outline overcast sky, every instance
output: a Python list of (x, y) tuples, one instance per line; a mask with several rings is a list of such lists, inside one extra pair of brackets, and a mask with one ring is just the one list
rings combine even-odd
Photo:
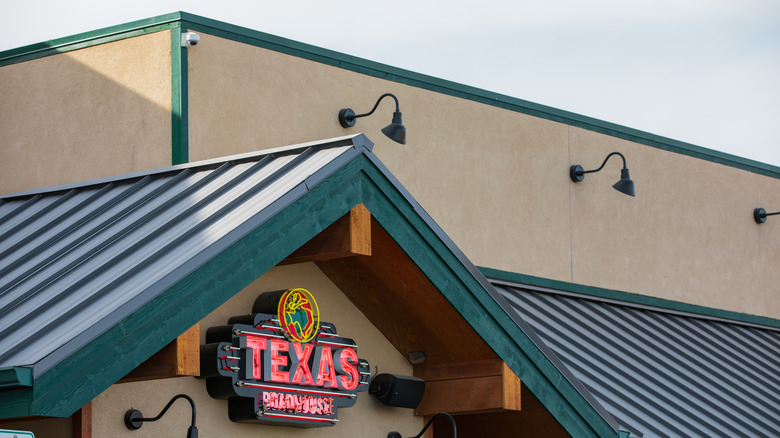
[(58, 1), (0, 0), (0, 51), (180, 10), (344, 53), (546, 105), (780, 167), (780, 0), (604, 0), (406, 1), (333, 0), (325, 1), (202, 1), (137, 0), (121, 2), (97, 0)]

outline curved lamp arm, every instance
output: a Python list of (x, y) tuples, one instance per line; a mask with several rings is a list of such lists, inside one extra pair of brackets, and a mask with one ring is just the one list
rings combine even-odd
[(358, 118), (368, 116), (372, 114), (377, 108), (382, 99), (389, 96), (393, 98), (395, 102), (396, 107), (395, 111), (397, 112), (400, 111), (399, 106), (399, 102), (397, 98), (393, 94), (389, 93), (386, 93), (381, 96), (378, 99), (371, 111), (367, 113), (353, 116), (354, 118)]
[(598, 171), (602, 170), (605, 165), (609, 159), (610, 158), (615, 155), (616, 155), (620, 156), (623, 162), (623, 169), (627, 168), (626, 161), (625, 157), (619, 152), (612, 152), (607, 156), (599, 168), (593, 170), (583, 171), (583, 174), (592, 173), (598, 172)]
[(187, 438), (198, 438), (198, 431), (196, 425), (196, 407), (192, 398), (185, 394), (178, 394), (172, 398), (157, 416), (152, 418), (145, 418), (139, 410), (135, 409), (130, 409), (125, 413), (125, 417), (124, 419), (126, 427), (131, 430), (135, 430), (140, 429), (144, 422), (153, 422), (159, 420), (167, 411), (176, 400), (180, 398), (184, 398), (189, 401), (192, 409), (191, 424), (187, 433)]
[(342, 109), (339, 114), (339, 120), (342, 127), (346, 128), (354, 126), (355, 122), (355, 119), (368, 116), (374, 113), (382, 99), (389, 96), (393, 98), (395, 102), (396, 107), (395, 112), (400, 112), (399, 102), (397, 98), (392, 93), (386, 93), (379, 97), (374, 106), (371, 110), (367, 113), (356, 115), (352, 109), (348, 108)]
[[(437, 413), (432, 416), (425, 425), (424, 427), (418, 434), (410, 438), (420, 438), (425, 432), (435, 419), (440, 416), (447, 416), (452, 424), (453, 432), (453, 438), (457, 438), (457, 431), (455, 421), (451, 415), (447, 413)], [(388, 433), (387, 438), (402, 438), (401, 433), (394, 431)]]

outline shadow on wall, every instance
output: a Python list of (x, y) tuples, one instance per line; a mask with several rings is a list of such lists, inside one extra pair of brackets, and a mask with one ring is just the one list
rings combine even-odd
[(171, 81), (170, 32), (165, 31), (0, 67), (0, 113), (4, 115), (0, 120), (0, 194), (4, 194), (170, 165), (171, 159)]

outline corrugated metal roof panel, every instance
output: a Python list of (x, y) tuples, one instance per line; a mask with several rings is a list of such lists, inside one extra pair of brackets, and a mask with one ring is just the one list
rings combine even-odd
[(205, 261), (201, 255), (240, 238), (241, 225), (294, 192), (306, 193), (310, 177), (324, 178), (330, 164), (353, 158), (355, 147), (351, 137), (263, 153), (230, 157), (218, 162), (204, 162), (22, 194), (0, 197), (0, 367), (34, 365), (34, 374), (38, 375), (121, 319), (152, 299)]
[(568, 369), (620, 424), (622, 429), (630, 430), (634, 435), (649, 437), (725, 436), (776, 436), (780, 430), (780, 330), (653, 308), (596, 299), (589, 297), (535, 290), (515, 284), (495, 282), (494, 286), (509, 303), (510, 311), (526, 321)]

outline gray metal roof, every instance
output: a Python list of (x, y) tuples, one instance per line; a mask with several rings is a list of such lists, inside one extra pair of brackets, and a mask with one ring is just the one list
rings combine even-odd
[(0, 367), (33, 367), (33, 376), (39, 375), (177, 282), (227, 245), (240, 239), (248, 230), (274, 214), (328, 175), (337, 164), (345, 162), (373, 144), (360, 135), (167, 168), (0, 197)]
[(597, 402), (618, 421), (622, 430), (630, 431), (633, 436), (657, 437), (778, 436), (780, 429), (780, 329), (756, 325), (575, 294), (539, 289), (496, 280), (492, 283), (506, 301), (507, 311), (530, 325), (566, 368), (562, 373), (577, 378)]

